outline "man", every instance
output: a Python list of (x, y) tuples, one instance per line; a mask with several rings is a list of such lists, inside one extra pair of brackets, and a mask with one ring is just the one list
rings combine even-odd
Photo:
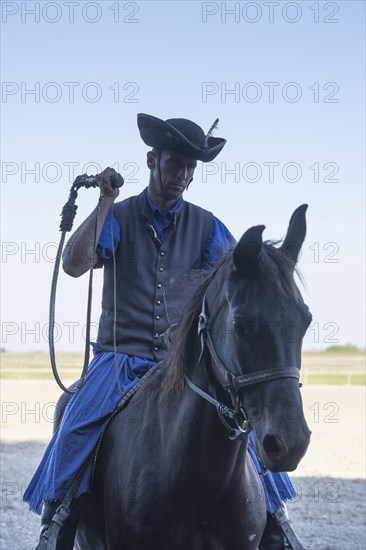
[[(97, 177), (101, 193), (97, 215), (95, 211), (86, 219), (70, 238), (64, 254), (64, 271), (75, 278), (94, 267), (104, 267), (102, 310), (97, 341), (94, 345), (94, 357), (80, 392), (72, 396), (66, 408), (60, 428), (56, 432), (24, 496), (33, 510), (39, 513), (43, 504), (41, 539), (46, 532), (54, 513), (82, 465), (85, 469), (75, 496), (74, 512), (67, 520), (59, 535), (58, 543), (62, 549), (71, 548), (77, 521), (77, 505), (79, 497), (91, 490), (90, 481), (93, 451), (105, 424), (123, 395), (154, 365), (165, 357), (164, 336), (169, 328), (178, 321), (186, 284), (194, 271), (211, 268), (234, 241), (228, 229), (210, 212), (183, 200), (182, 195), (192, 182), (197, 161), (208, 162), (214, 160), (227, 141), (211, 136), (214, 125), (206, 135), (198, 125), (186, 119), (170, 119), (166, 121), (144, 114), (138, 114), (138, 125), (143, 141), (153, 149), (147, 153), (147, 164), (150, 170), (149, 186), (140, 194), (113, 205), (120, 191), (113, 184), (116, 173), (109, 167)], [(267, 503), (274, 509), (282, 504), (282, 500), (293, 496), (291, 485), (286, 475), (278, 474), (281, 494), (275, 494), (274, 502), (267, 489)], [(283, 548), (283, 538), (277, 548)]]

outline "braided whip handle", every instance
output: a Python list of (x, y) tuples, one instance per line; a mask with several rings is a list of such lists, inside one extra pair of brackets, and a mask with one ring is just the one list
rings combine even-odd
[(72, 391), (65, 387), (60, 378), (57, 369), (55, 355), (54, 335), (55, 317), (55, 310), (56, 292), (59, 269), (65, 240), (66, 232), (71, 231), (77, 209), (75, 202), (77, 195), (77, 188), (73, 185), (71, 188), (67, 203), (63, 207), (61, 215), (62, 217), (60, 225), (61, 236), (57, 252), (51, 286), (50, 300), (49, 317), (49, 349), (52, 371), (55, 379), (60, 388), (66, 393), (73, 394), (77, 392), (80, 388), (78, 384)]

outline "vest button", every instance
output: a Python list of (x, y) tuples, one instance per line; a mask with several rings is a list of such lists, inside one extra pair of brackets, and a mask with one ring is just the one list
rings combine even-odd
[(158, 315), (156, 315), (155, 318), (156, 320), (160, 320), (160, 316)]
[(159, 336), (159, 333), (155, 333), (154, 338), (157, 338), (155, 339), (159, 338), (160, 334)]
[(165, 256), (165, 252), (163, 251), (161, 251), (160, 254), (160, 256)]
[(162, 288), (162, 284), (158, 283), (160, 284), (157, 284), (157, 288), (160, 288), (158, 289)]
[(163, 272), (164, 270), (163, 266), (162, 268), (161, 266), (159, 269), (160, 272)]
[(156, 345), (153, 349), (153, 351), (157, 352), (158, 350), (159, 352), (159, 349)]
[(156, 303), (158, 305), (160, 305), (162, 302), (159, 300), (157, 300)]

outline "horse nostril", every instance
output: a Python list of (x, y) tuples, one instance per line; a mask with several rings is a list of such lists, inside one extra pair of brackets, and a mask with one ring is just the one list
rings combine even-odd
[(283, 449), (283, 444), (280, 439), (273, 435), (266, 435), (263, 440), (263, 447), (266, 453), (269, 454), (276, 454), (276, 455), (280, 454)]

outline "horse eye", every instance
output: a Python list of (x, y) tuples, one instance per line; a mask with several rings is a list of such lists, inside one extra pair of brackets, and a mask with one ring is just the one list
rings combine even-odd
[(241, 321), (233, 320), (232, 323), (234, 327), (235, 335), (240, 337), (241, 336), (243, 335), (244, 331), (244, 323)]

